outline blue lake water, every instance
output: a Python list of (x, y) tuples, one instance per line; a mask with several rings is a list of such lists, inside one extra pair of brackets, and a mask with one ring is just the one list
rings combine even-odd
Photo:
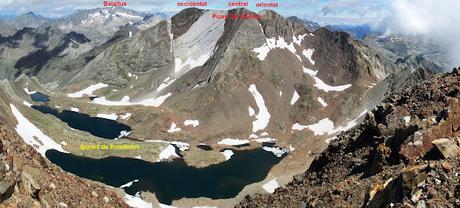
[(129, 126), (110, 119), (100, 118), (96, 117), (92, 117), (86, 114), (81, 113), (67, 110), (59, 111), (55, 109), (45, 105), (41, 105), (39, 106), (32, 106), (32, 108), (41, 112), (45, 114), (49, 114), (54, 116), (64, 122), (72, 128), (88, 132), (95, 136), (101, 137), (107, 139), (114, 139), (119, 137), (121, 131), (129, 132), (132, 130)]
[(36, 102), (48, 102), (49, 100), (49, 96), (45, 94), (39, 92), (35, 92), (35, 93), (30, 94), (31, 99)]
[(138, 182), (134, 182), (132, 186), (125, 188), (126, 193), (133, 195), (141, 191), (148, 191), (154, 193), (161, 204), (170, 204), (174, 201), (185, 197), (190, 198), (206, 197), (214, 199), (223, 199), (235, 197), (246, 185), (261, 181), (266, 177), (271, 168), (282, 160), (282, 157), (277, 157), (272, 153), (259, 149), (253, 150), (234, 150), (235, 153), (230, 160), (203, 168), (197, 168), (188, 166), (182, 159), (177, 159), (170, 162), (161, 162), (153, 163), (135, 159), (112, 157), (101, 159), (95, 159), (73, 155), (52, 150), (47, 151), (46, 155), (49, 160), (59, 166), (64, 170), (84, 178), (102, 182), (111, 186), (118, 187), (131, 181), (138, 180)]

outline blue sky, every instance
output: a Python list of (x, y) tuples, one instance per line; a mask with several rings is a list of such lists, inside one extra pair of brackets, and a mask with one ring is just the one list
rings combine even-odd
[[(256, 11), (260, 10), (253, 5), (258, 2), (272, 2), (277, 1), (280, 7), (272, 9), (285, 16), (297, 16), (306, 18), (324, 24), (336, 24), (340, 23), (351, 24), (359, 24), (380, 21), (391, 13), (390, 0), (249, 0), (250, 7), (248, 9)], [(16, 15), (31, 11), (46, 17), (56, 17), (66, 15), (72, 12), (76, 9), (101, 7), (103, 0), (6, 0), (0, 0), (0, 14), (5, 15)], [(128, 2), (128, 8), (149, 12), (153, 11), (158, 12), (163, 11), (176, 12), (184, 8), (175, 6), (177, 1), (191, 1), (189, 0), (123, 0)], [(208, 9), (229, 9), (227, 5), (228, 0), (208, 0)]]

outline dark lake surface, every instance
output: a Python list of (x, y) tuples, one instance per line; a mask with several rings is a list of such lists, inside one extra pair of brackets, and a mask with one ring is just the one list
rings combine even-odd
[(49, 96), (45, 94), (38, 92), (34, 92), (36, 93), (30, 94), (31, 99), (36, 102), (46, 102), (50, 101), (49, 98)]
[(55, 109), (45, 105), (38, 106), (32, 106), (32, 108), (41, 112), (45, 114), (49, 114), (54, 116), (64, 122), (72, 128), (88, 132), (95, 136), (96, 136), (108, 139), (114, 139), (118, 137), (122, 131), (130, 132), (132, 129), (126, 125), (113, 120), (102, 118), (96, 117), (92, 117), (86, 114), (81, 113), (67, 110), (63, 110), (62, 113)]
[(59, 166), (64, 170), (85, 178), (101, 182), (111, 186), (118, 187), (131, 181), (136, 180), (140, 181), (134, 182), (132, 186), (124, 188), (127, 193), (133, 195), (140, 191), (149, 191), (155, 194), (160, 203), (170, 205), (172, 201), (186, 197), (189, 198), (206, 197), (214, 199), (222, 199), (235, 197), (246, 185), (261, 181), (266, 177), (271, 168), (282, 160), (282, 157), (276, 157), (273, 153), (265, 151), (261, 149), (254, 150), (244, 150), (240, 151), (234, 150), (235, 153), (230, 160), (203, 168), (190, 167), (181, 159), (177, 159), (170, 162), (162, 162), (152, 163), (141, 160), (115, 157), (111, 157), (100, 159), (95, 159), (64, 153), (54, 150), (50, 150), (46, 152), (46, 157), (52, 162)]

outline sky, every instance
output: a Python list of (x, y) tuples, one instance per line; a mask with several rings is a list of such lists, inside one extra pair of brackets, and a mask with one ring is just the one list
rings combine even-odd
[[(260, 10), (253, 5), (258, 2), (279, 2), (279, 8), (271, 8), (284, 16), (297, 16), (306, 18), (317, 22), (323, 25), (328, 24), (359, 24), (376, 22), (387, 16), (390, 12), (390, 0), (248, 0), (250, 5), (249, 9), (255, 11)], [(78, 9), (102, 7), (103, 0), (0, 0), (0, 14), (5, 15), (16, 15), (25, 13), (31, 11), (46, 17), (57, 17), (67, 15)], [(176, 6), (176, 2), (181, 1), (192, 1), (190, 0), (118, 0), (128, 2), (128, 8), (140, 11), (149, 12), (176, 12), (184, 8)], [(208, 4), (208, 9), (229, 9), (227, 4), (230, 0), (207, 0)], [(191, 0), (194, 1), (205, 1), (203, 0)]]

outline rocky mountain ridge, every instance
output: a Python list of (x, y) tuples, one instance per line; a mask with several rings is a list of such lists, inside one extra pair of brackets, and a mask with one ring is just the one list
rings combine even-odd
[(290, 183), (285, 187), (277, 189), (273, 195), (264, 195), (248, 196), (236, 207), (328, 207), (332, 204), (338, 207), (437, 207), (460, 207), (460, 183), (459, 179), (460, 131), (459, 121), (460, 73), (459, 69), (454, 69), (452, 73), (437, 75), (399, 94), (391, 95), (380, 105), (368, 114), (364, 122), (356, 127), (337, 136), (323, 153), (319, 154), (306, 172), (294, 177), (294, 181)]

